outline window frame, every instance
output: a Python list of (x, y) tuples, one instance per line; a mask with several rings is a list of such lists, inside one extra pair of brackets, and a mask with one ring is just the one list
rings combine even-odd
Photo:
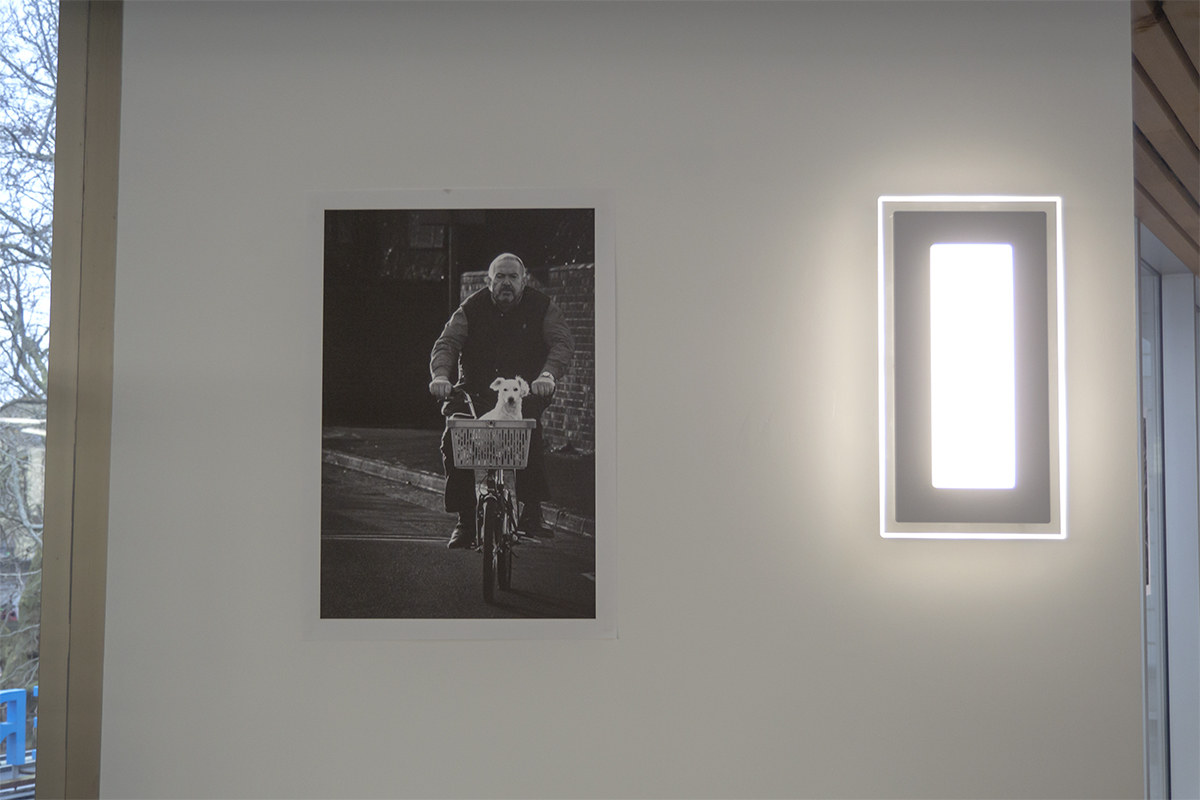
[(60, 2), (54, 214), (50, 328), (53, 349), (49, 366), (42, 620), (39, 681), (37, 797), (99, 797), (109, 469), (112, 393), (112, 367), (123, 6), (120, 0), (64, 0)]

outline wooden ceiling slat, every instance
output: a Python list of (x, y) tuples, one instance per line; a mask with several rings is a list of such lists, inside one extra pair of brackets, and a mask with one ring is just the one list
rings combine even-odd
[(1135, 59), (1134, 64), (1133, 99), (1134, 121), (1175, 175), (1194, 198), (1200, 198), (1200, 153), (1182, 129), (1180, 124), (1146, 74)]
[(1195, 274), (1200, 275), (1200, 248), (1186, 237), (1140, 183), (1135, 183), (1135, 215), (1144, 224)]
[(1167, 31), (1162, 20), (1157, 17), (1154, 6), (1144, 0), (1134, 0), (1133, 53), (1180, 121), (1194, 143), (1200, 144), (1200, 88), (1195, 69), (1186, 54), (1177, 49), (1174, 34)]
[(1196, 72), (1200, 48), (1200, 0), (1131, 0), (1133, 75), (1135, 204), (1136, 216), (1195, 273), (1200, 276), (1200, 127), (1200, 73)]
[(1192, 62), (1193, 67), (1200, 70), (1200, 0), (1164, 0), (1163, 9), (1171, 25)]
[(1162, 208), (1194, 243), (1200, 242), (1200, 209), (1180, 184), (1178, 180), (1162, 160), (1149, 146), (1144, 137), (1135, 135), (1134, 162), (1136, 180), (1150, 193)]

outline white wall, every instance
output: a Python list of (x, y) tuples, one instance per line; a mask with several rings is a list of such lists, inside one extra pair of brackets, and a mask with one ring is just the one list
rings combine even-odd
[[(1142, 788), (1136, 396), (1128, 7), (1120, 3), (752, 4), (204, 4), (126, 4), (102, 791), (105, 796), (1140, 796)], [(618, 280), (618, 530), (620, 638), (614, 641), (317, 643), (303, 640), (304, 550), (319, 533), (320, 282), (304, 249), (305, 191), (362, 188), (566, 185), (614, 189)], [(1071, 532), (1067, 542), (889, 541), (877, 535), (875, 198), (882, 193), (1062, 194), (1066, 248)], [(513, 677), (499, 694), (472, 682), (482, 659)]]

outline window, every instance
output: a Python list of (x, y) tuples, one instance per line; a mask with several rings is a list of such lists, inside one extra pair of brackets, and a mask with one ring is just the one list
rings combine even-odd
[(5, 756), (0, 771), (0, 791), (7, 796), (32, 796), (36, 755), (36, 704), (39, 669), (42, 545), (49, 334), (49, 315), (58, 45), (58, 4), (47, 0), (9, 0), (0, 6), (0, 733)]

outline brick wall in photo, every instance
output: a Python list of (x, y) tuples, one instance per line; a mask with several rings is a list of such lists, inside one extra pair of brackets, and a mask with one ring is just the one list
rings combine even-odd
[[(549, 268), (545, 283), (531, 277), (530, 285), (546, 293), (562, 310), (575, 339), (575, 352), (569, 371), (558, 384), (555, 400), (542, 417), (546, 444), (551, 451), (571, 450), (584, 453), (595, 452), (595, 341), (594, 264), (575, 264)], [(468, 296), (486, 285), (486, 271), (463, 273), (461, 298), (465, 300)]]

